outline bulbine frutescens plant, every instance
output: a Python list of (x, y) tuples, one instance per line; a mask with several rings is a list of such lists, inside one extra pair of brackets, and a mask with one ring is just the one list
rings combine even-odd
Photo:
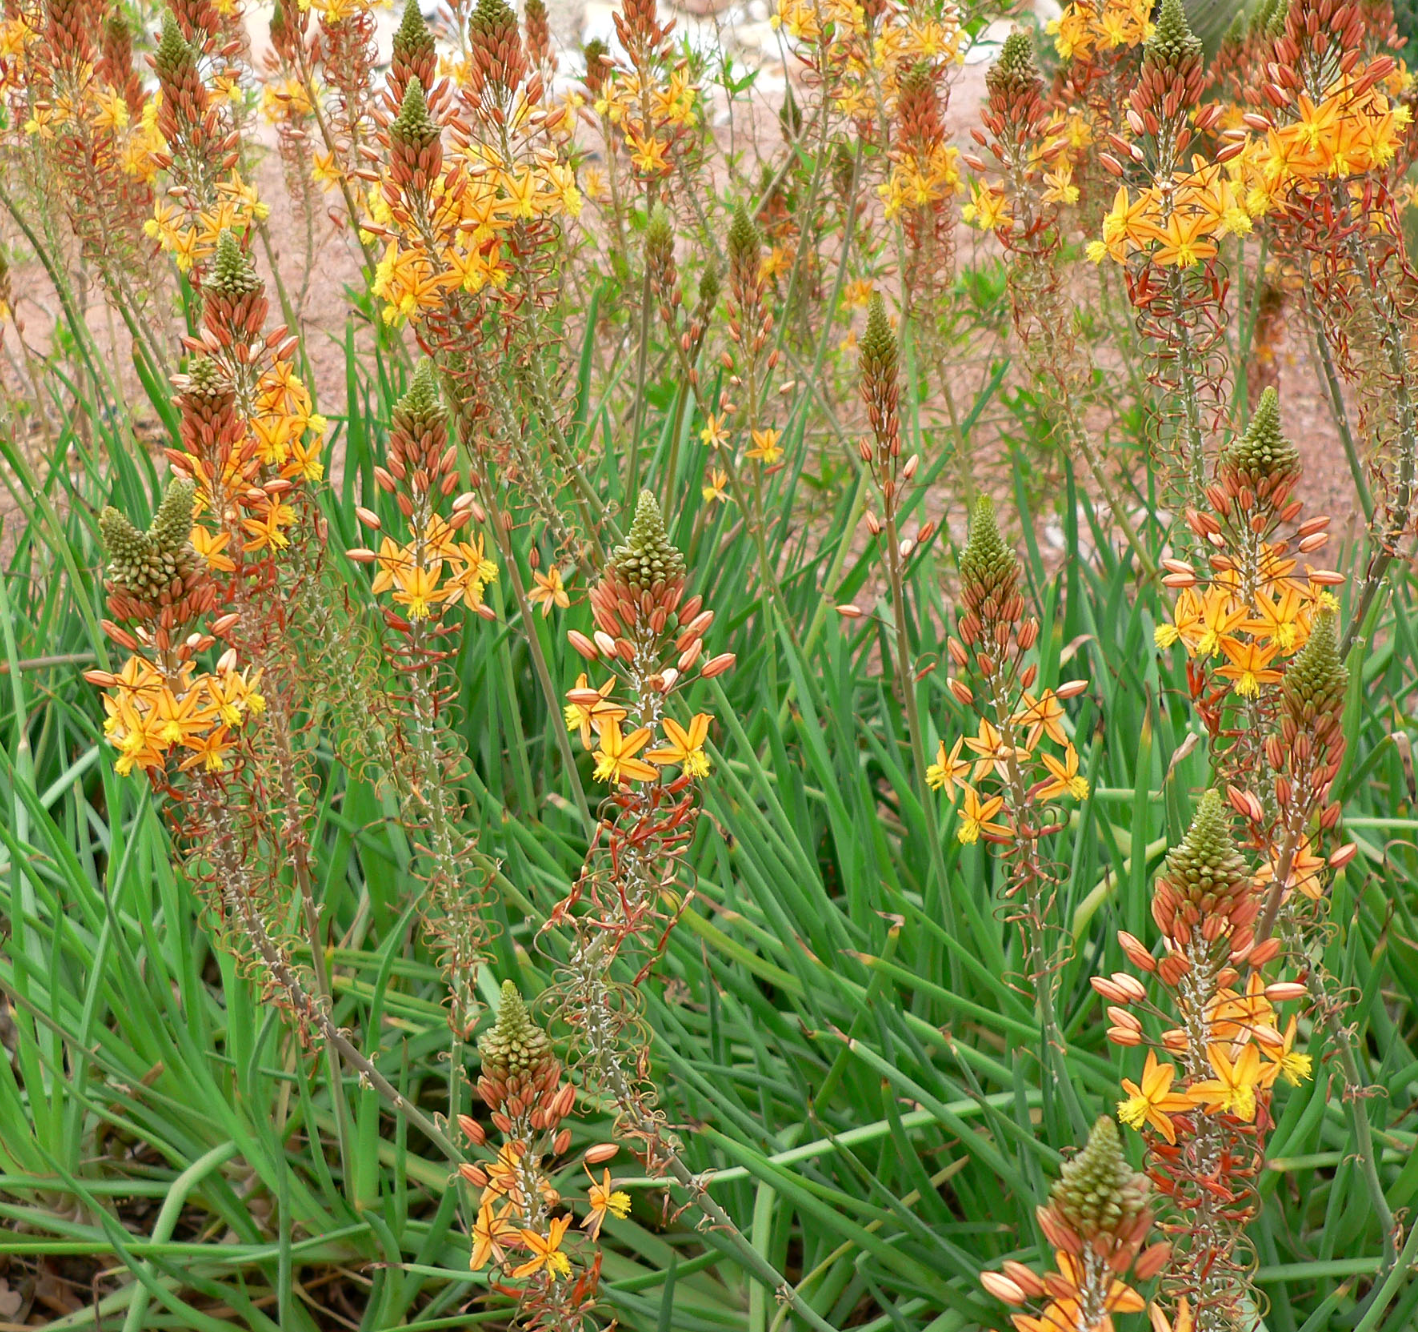
[[(0, 694), (22, 744), (0, 790), (24, 789), (25, 754), (70, 743), (31, 673), (87, 656), (118, 781), (71, 751), (4, 831), (0, 876), (50, 886), (32, 823), (78, 790), (65, 834), (82, 841), (146, 781), (223, 965), (267, 1002), (258, 1049), (241, 1049), (244, 986), (180, 996), (185, 1015), (214, 1014), (213, 1063), (239, 1092), (268, 1075), (284, 1098), (228, 1282), (194, 1263), (194, 1289), (267, 1282), (295, 1328), (304, 1256), (372, 1277), (378, 1308), (435, 1324), (458, 1310), (524, 1327), (927, 1327), (1013, 1321), (1024, 1332), (1257, 1328), (1272, 1291), (1371, 1331), (1402, 1285), (1407, 1131), (1406, 850), (1341, 832), (1344, 799), (1405, 830), (1400, 750), (1371, 700), (1406, 672), (1407, 626), (1387, 618), (1412, 531), (1411, 284), (1403, 239), (1414, 93), (1379, 0), (1268, 2), (1210, 65), (1177, 0), (1074, 0), (1050, 29), (1056, 60), (1012, 33), (970, 108), (953, 71), (983, 15), (921, 0), (780, 0), (762, 41), (789, 58), (777, 116), (771, 84), (637, 0), (615, 15), (616, 42), (564, 59), (543, 4), (455, 3), (431, 26), (410, 0), (381, 71), (369, 0), (281, 1), (263, 69), (253, 68), (239, 3), (181, 0), (131, 28), (106, 0), (16, 0), (0, 17), (5, 297), (3, 425), (50, 440), (56, 459), (15, 549), (34, 566), (0, 584), (41, 625), (105, 624), (74, 654), (0, 641)], [(1300, 507), (1307, 483), (1275, 398), (1248, 379), (1259, 307), (1305, 316), (1364, 517), (1357, 548)], [(80, 568), (103, 498), (107, 613), (35, 614), (37, 588), (68, 596), (35, 549)], [(349, 249), (345, 375), (329, 371), (325, 301), (306, 301), (325, 242)], [(258, 112), (272, 121), (289, 199), (257, 197)], [(226, 1200), (226, 1174), (198, 1175), (177, 1223), (184, 1262), (198, 1201)], [(123, 877), (115, 839), (73, 863)], [(956, 567), (938, 577), (939, 543), (968, 522)], [(106, 1065), (145, 1109), (137, 1058)], [(167, 1293), (163, 1238), (135, 1262)], [(1384, 639), (1367, 662), (1347, 653), (1369, 625)], [(91, 1008), (27, 998), (48, 1022)], [(183, 1135), (154, 1133), (180, 1176)], [(17, 936), (44, 913), (19, 894)], [(1371, 1253), (1330, 1251), (1362, 1231)]]
[(927, 770), (927, 784), (961, 800), (956, 813), (956, 837), (967, 844), (982, 840), (997, 847), (1007, 866), (1006, 911), (1020, 927), (1041, 1022), (1042, 1056), (1061, 1098), (1077, 1109), (1067, 1077), (1060, 1074), (1065, 1045), (1054, 1003), (1054, 970), (1062, 959), (1054, 908), (1060, 873), (1050, 854), (1052, 839), (1065, 825), (1062, 802), (1085, 800), (1089, 793), (1064, 703), (1087, 689), (1083, 678), (1046, 685), (1039, 680), (1037, 619), (1027, 613), (1020, 562), (1001, 537), (990, 498), (983, 497), (976, 502), (959, 567), (961, 604), (954, 635), (946, 643), (951, 666), (961, 674), (949, 679), (949, 691), (977, 728), (939, 745), (935, 761)]

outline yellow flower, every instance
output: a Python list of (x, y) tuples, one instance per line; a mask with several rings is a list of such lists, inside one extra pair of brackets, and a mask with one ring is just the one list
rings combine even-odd
[(230, 557), (222, 553), (230, 542), (230, 533), (213, 534), (199, 526), (194, 526), (191, 533), (190, 541), (195, 551), (206, 563), (211, 570), (223, 572), (233, 572), (236, 566)]
[(1159, 1064), (1154, 1051), (1148, 1051), (1141, 1086), (1128, 1079), (1123, 1079), (1121, 1084), (1128, 1097), (1118, 1103), (1118, 1116), (1122, 1123), (1139, 1130), (1148, 1123), (1172, 1145), (1177, 1141), (1170, 1115), (1192, 1109), (1192, 1102), (1188, 1096), (1170, 1092), (1176, 1070), (1172, 1064)]
[(1261, 684), (1278, 683), (1282, 677), (1281, 671), (1271, 669), (1270, 664), (1279, 651), (1276, 645), (1265, 646), (1255, 641), (1244, 642), (1227, 636), (1220, 643), (1229, 664), (1217, 669), (1217, 675), (1234, 681), (1236, 693), (1242, 697), (1258, 696)]
[(957, 738), (949, 754), (942, 739), (939, 744), (936, 762), (928, 766), (926, 773), (927, 785), (934, 790), (945, 789), (948, 798), (954, 799), (957, 784), (964, 785), (964, 775), (970, 767), (969, 761), (959, 761), (959, 754), (964, 740), (963, 736)]
[(968, 784), (963, 784), (964, 802), (957, 837), (962, 844), (976, 843), (983, 832), (989, 838), (1006, 840), (1013, 835), (1007, 826), (991, 821), (1003, 806), (1003, 797), (998, 795), (982, 802), (976, 790)]
[(553, 606), (566, 609), (570, 603), (559, 568), (553, 567), (544, 574), (539, 571), (534, 572), (534, 587), (528, 595), (530, 601), (534, 604), (540, 603), (543, 617), (548, 617)]
[(1213, 586), (1207, 590), (1200, 611), (1194, 643), (1186, 633), (1182, 635), (1190, 653), (1196, 656), (1213, 656), (1222, 650), (1223, 640), (1246, 622), (1246, 610), (1234, 605), (1228, 592), (1224, 588)]
[(394, 602), (407, 608), (409, 620), (415, 621), (428, 617), (432, 606), (438, 599), (437, 585), (442, 569), (442, 560), (437, 560), (430, 566), (415, 566), (402, 569), (395, 574), (396, 590), (393, 597)]
[(606, 717), (600, 731), (600, 747), (593, 753), (596, 763), (594, 775), (597, 780), (614, 783), (656, 780), (658, 773), (654, 766), (634, 756), (650, 741), (652, 733), (648, 727), (641, 727), (627, 736), (623, 735), (618, 718)]
[(711, 469), (708, 475), (708, 482), (702, 489), (702, 497), (706, 503), (718, 502), (727, 503), (728, 497), (725, 491), (729, 478), (727, 472), (719, 469)]
[(1290, 1086), (1297, 1086), (1312, 1076), (1313, 1059), (1307, 1054), (1294, 1052), (1293, 1048), (1296, 1037), (1297, 1023), (1296, 1017), (1292, 1015), (1285, 1031), (1282, 1046), (1278, 1052), (1266, 1051), (1267, 1061), (1261, 1076), (1261, 1085), (1272, 1086), (1278, 1077), (1283, 1077)]
[(1208, 220), (1203, 216), (1191, 214), (1185, 215), (1179, 210), (1175, 210), (1162, 226), (1152, 224), (1146, 229), (1150, 238), (1160, 242), (1153, 254), (1154, 261), (1160, 265), (1187, 268), (1216, 255), (1216, 245), (1206, 239), (1208, 232)]
[(289, 540), (283, 529), (295, 521), (295, 513), (293, 507), (277, 501), (267, 503), (258, 517), (243, 519), (242, 526), (250, 538), (243, 543), (243, 550), (253, 552), (269, 547), (273, 550), (282, 549), (289, 545)]
[(588, 1194), (590, 1213), (581, 1224), (592, 1239), (597, 1239), (607, 1213), (622, 1220), (629, 1214), (631, 1198), (626, 1192), (614, 1189), (609, 1169), (604, 1169), (602, 1181), (597, 1183), (587, 1167), (587, 1172), (592, 1181)]
[(783, 455), (783, 450), (778, 445), (779, 432), (775, 429), (755, 429), (751, 431), (753, 447), (746, 451), (745, 457), (760, 460), (765, 467), (771, 466)]
[(217, 727), (206, 735), (186, 742), (186, 747), (193, 749), (194, 753), (180, 765), (182, 770), (188, 770), (201, 763), (208, 772), (222, 771), (225, 767), (225, 754), (235, 745), (225, 725)]
[(710, 413), (707, 417), (707, 423), (700, 433), (701, 441), (711, 448), (720, 448), (728, 441), (728, 431), (724, 417)]
[(965, 737), (965, 744), (978, 758), (974, 766), (973, 780), (977, 782), (989, 774), (1003, 775), (1004, 766), (1011, 757), (1026, 759), (1029, 751), (1018, 748), (1013, 748), (1005, 743), (999, 730), (986, 718), (981, 717), (977, 737)]
[(1078, 800), (1086, 799), (1089, 792), (1088, 781), (1079, 774), (1079, 757), (1071, 742), (1066, 748), (1063, 762), (1042, 751), (1038, 757), (1051, 776), (1035, 793), (1037, 799), (1044, 800), (1065, 795)]
[(520, 1239), (532, 1252), (532, 1257), (514, 1269), (511, 1275), (515, 1278), (529, 1276), (545, 1269), (558, 1276), (565, 1277), (570, 1275), (571, 1267), (569, 1257), (560, 1251), (560, 1246), (570, 1223), (570, 1216), (551, 1220), (548, 1235), (544, 1237), (535, 1231), (524, 1229), (520, 1231)]
[(1064, 709), (1052, 689), (1046, 688), (1037, 700), (1026, 690), (1022, 696), (1023, 707), (1011, 720), (1015, 723), (1029, 728), (1027, 743), (1030, 747), (1036, 745), (1041, 733), (1047, 735), (1055, 744), (1064, 745), (1068, 744), (1068, 737), (1062, 726)]
[(692, 718), (687, 730), (670, 718), (663, 718), (663, 725), (669, 744), (665, 747), (647, 751), (646, 759), (658, 764), (679, 764), (686, 776), (699, 778), (707, 775), (710, 767), (708, 758), (703, 752), (711, 716), (700, 713)]
[(606, 720), (621, 721), (627, 714), (626, 709), (606, 701), (615, 684), (615, 676), (609, 678), (597, 689), (590, 688), (587, 675), (583, 672), (579, 676), (574, 687), (567, 693), (568, 703), (563, 713), (568, 731), (579, 732), (584, 749), (591, 750), (593, 733), (598, 734)]
[(1208, 1055), (1215, 1078), (1196, 1083), (1190, 1089), (1190, 1096), (1211, 1111), (1228, 1113), (1245, 1122), (1253, 1122), (1256, 1112), (1256, 1089), (1262, 1078), (1259, 1051), (1255, 1045), (1247, 1044), (1234, 1062), (1224, 1045), (1213, 1044), (1208, 1047)]
[(460, 600), (469, 610), (478, 611), (483, 607), (483, 593), (486, 585), (496, 580), (498, 573), (497, 564), (484, 555), (484, 540), (479, 534), (470, 542), (458, 542), (445, 551), (451, 565), (451, 572), (442, 594), (448, 605), (456, 605)]
[(486, 1265), (490, 1258), (500, 1264), (505, 1261), (505, 1252), (502, 1246), (503, 1241), (517, 1234), (517, 1228), (505, 1219), (511, 1210), (510, 1202), (495, 1216), (493, 1210), (493, 1194), (484, 1195), (473, 1229), (474, 1242), (470, 1259), (470, 1270), (479, 1271)]

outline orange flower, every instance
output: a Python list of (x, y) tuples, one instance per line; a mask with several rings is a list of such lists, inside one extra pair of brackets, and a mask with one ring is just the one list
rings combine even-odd
[(1225, 1046), (1213, 1043), (1208, 1048), (1208, 1055), (1215, 1077), (1195, 1084), (1190, 1088), (1190, 1094), (1210, 1111), (1228, 1113), (1245, 1122), (1254, 1121), (1257, 1106), (1256, 1088), (1263, 1081), (1258, 1047), (1247, 1044), (1237, 1059), (1232, 1060)]
[(964, 801), (957, 837), (962, 844), (976, 843), (982, 833), (995, 839), (1006, 840), (1013, 835), (1007, 826), (991, 821), (1003, 806), (1003, 796), (996, 796), (982, 802), (974, 787), (963, 783)]
[(609, 1169), (604, 1170), (602, 1180), (598, 1185), (587, 1167), (587, 1172), (592, 1181), (588, 1194), (590, 1213), (581, 1224), (592, 1239), (597, 1239), (607, 1213), (622, 1220), (629, 1214), (631, 1198), (625, 1191), (614, 1190)]
[(1170, 1115), (1192, 1109), (1192, 1102), (1188, 1096), (1170, 1092), (1176, 1071), (1172, 1064), (1159, 1064), (1154, 1051), (1148, 1051), (1141, 1086), (1125, 1078), (1121, 1084), (1129, 1098), (1118, 1103), (1119, 1120), (1135, 1129), (1141, 1129), (1144, 1123), (1149, 1124), (1171, 1144), (1175, 1146), (1176, 1136)]
[(634, 756), (650, 741), (652, 733), (648, 727), (641, 727), (627, 736), (623, 735), (618, 718), (607, 718), (603, 723), (600, 734), (600, 746), (594, 753), (596, 764), (594, 775), (597, 780), (615, 783), (634, 781), (654, 781), (658, 775), (657, 769)]
[(658, 764), (679, 764), (687, 776), (702, 777), (709, 773), (709, 762), (703, 751), (711, 718), (708, 714), (695, 714), (687, 730), (670, 718), (663, 718), (663, 725), (669, 745), (646, 752), (646, 759)]
[(524, 1229), (520, 1231), (520, 1239), (532, 1252), (532, 1257), (514, 1269), (512, 1273), (513, 1278), (521, 1278), (546, 1270), (556, 1276), (565, 1277), (570, 1276), (571, 1268), (569, 1257), (560, 1251), (560, 1246), (572, 1219), (568, 1216), (551, 1220), (548, 1235), (544, 1237), (535, 1231)]
[(544, 574), (538, 571), (534, 573), (535, 586), (528, 595), (533, 604), (541, 603), (541, 611), (544, 618), (548, 617), (553, 606), (565, 609), (569, 607), (569, 599), (559, 568), (553, 567)]
[(773, 466), (784, 453), (778, 443), (779, 431), (773, 429), (751, 430), (753, 447), (746, 451), (745, 457), (760, 460), (765, 467)]
[(965, 737), (958, 737), (948, 755), (943, 740), (940, 740), (936, 762), (927, 767), (926, 782), (931, 789), (945, 789), (948, 798), (954, 799), (957, 783), (963, 784), (964, 775), (968, 772), (970, 764), (959, 760), (960, 750)]
[(568, 702), (564, 714), (568, 731), (579, 731), (584, 749), (591, 749), (593, 732), (598, 735), (604, 723), (612, 720), (618, 722), (627, 716), (626, 709), (605, 700), (615, 686), (615, 677), (611, 677), (597, 689), (590, 689), (587, 674), (581, 673), (572, 691), (568, 691)]
[(506, 1218), (511, 1209), (510, 1203), (494, 1216), (492, 1195), (487, 1195), (483, 1199), (473, 1230), (474, 1241), (470, 1259), (470, 1270), (479, 1271), (486, 1265), (490, 1258), (500, 1264), (504, 1262), (506, 1255), (502, 1245), (504, 1240), (514, 1236), (519, 1232)]
[(1234, 681), (1236, 693), (1242, 697), (1253, 697), (1259, 694), (1262, 684), (1279, 683), (1282, 678), (1281, 672), (1271, 668), (1270, 664), (1280, 650), (1275, 644), (1264, 646), (1256, 641), (1242, 642), (1229, 636), (1220, 642), (1228, 664), (1217, 669), (1218, 676)]

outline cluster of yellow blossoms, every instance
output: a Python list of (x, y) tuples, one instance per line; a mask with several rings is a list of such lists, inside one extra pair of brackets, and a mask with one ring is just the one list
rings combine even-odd
[[(172, 256), (179, 270), (185, 274), (214, 255), (220, 235), (225, 230), (244, 236), (252, 226), (269, 215), (269, 205), (260, 199), (254, 186), (246, 183), (238, 171), (232, 171), (228, 177), (216, 185), (216, 199), (213, 207), (194, 211), (177, 206), (160, 198), (155, 200), (152, 216), (144, 223), (144, 232)], [(157, 174), (149, 153), (148, 180)]]
[[(1312, 1076), (1312, 1056), (1296, 1051), (1297, 1019), (1292, 1013), (1282, 1033), (1275, 1005), (1280, 999), (1302, 997), (1305, 987), (1289, 982), (1266, 983), (1258, 972), (1252, 972), (1243, 991), (1231, 987), (1220, 989), (1205, 1009), (1205, 1050), (1211, 1076), (1178, 1085), (1176, 1065), (1158, 1060), (1155, 1051), (1148, 1050), (1140, 1083), (1122, 1078), (1125, 1099), (1118, 1101), (1118, 1119), (1134, 1129), (1152, 1128), (1171, 1146), (1178, 1140), (1172, 1116), (1199, 1111), (1230, 1114), (1246, 1124), (1255, 1121), (1258, 1092), (1270, 1090), (1281, 1077), (1293, 1087)], [(1130, 997), (1141, 984), (1124, 972), (1109, 979), (1098, 978), (1094, 984), (1106, 986), (1105, 996), (1119, 1001), (1114, 989), (1126, 989)], [(1181, 1028), (1163, 1033), (1162, 1046), (1175, 1055), (1186, 1056), (1189, 1038)], [(1109, 1010), (1120, 1034), (1136, 1031), (1119, 1016), (1127, 1010)]]
[(1137, 47), (1150, 40), (1154, 26), (1150, 18), (1153, 6), (1146, 0), (1089, 0), (1075, 0), (1063, 10), (1061, 15), (1047, 24), (1046, 31), (1054, 37), (1055, 48), (1060, 58), (1066, 60), (1087, 60), (1098, 51), (1118, 50)]
[[(518, 89), (508, 115), (508, 138), (515, 148), (507, 155), (474, 138), (456, 146), (445, 158), (438, 144), (442, 130), (430, 116), (423, 90), (415, 79), (389, 132), (396, 145), (392, 169), (382, 183), (370, 186), (361, 237), (368, 243), (383, 238), (387, 244), (374, 276), (373, 291), (384, 303), (383, 318), (390, 324), (423, 319), (443, 305), (446, 292), (459, 289), (469, 293), (505, 286), (516, 267), (504, 240), (516, 226), (580, 213), (581, 198), (571, 167), (536, 142), (548, 130), (547, 117)], [(430, 160), (421, 167), (412, 166), (411, 155), (431, 153)]]
[(629, 712), (611, 697), (617, 679), (613, 675), (598, 688), (590, 685), (587, 674), (582, 673), (566, 696), (565, 720), (568, 730), (579, 735), (584, 748), (594, 754), (596, 779), (613, 784), (658, 781), (660, 765), (678, 765), (685, 776), (699, 778), (707, 775), (711, 766), (704, 750), (712, 715), (697, 712), (685, 727), (670, 717), (659, 717), (657, 725), (663, 732), (662, 742), (654, 749), (645, 748), (655, 737), (655, 728), (648, 725), (635, 728), (626, 734), (621, 726)]
[[(1061, 798), (1087, 799), (1089, 784), (1079, 771), (1079, 756), (1063, 725), (1066, 716), (1061, 701), (1082, 691), (1084, 682), (1074, 682), (1057, 691), (1045, 688), (1036, 699), (1027, 689), (1021, 693), (1019, 708), (1010, 715), (1006, 727), (997, 727), (988, 717), (981, 716), (976, 736), (958, 736), (949, 750), (941, 739), (935, 762), (927, 768), (926, 780), (932, 789), (944, 789), (949, 798), (964, 793), (956, 837), (962, 843), (971, 844), (983, 837), (988, 841), (1010, 842), (1016, 831), (997, 821), (1007, 801), (1003, 793), (983, 798), (977, 788), (985, 778), (1007, 783), (1013, 770), (1030, 771), (1037, 763), (1046, 774), (1028, 788), (1032, 799), (1041, 803)], [(1044, 737), (1062, 749), (1059, 756), (1038, 747)]]
[[(1394, 98), (1412, 79), (1406, 72), (1392, 71), (1382, 88), (1372, 78), (1354, 74), (1334, 81), (1317, 104), (1301, 93), (1297, 99), (1294, 120), (1277, 126), (1261, 115), (1246, 113), (1243, 126), (1224, 131), (1225, 144), (1214, 163), (1194, 154), (1190, 167), (1131, 196), (1126, 186), (1119, 186), (1112, 208), (1104, 218), (1101, 240), (1090, 242), (1087, 255), (1096, 263), (1107, 256), (1121, 263), (1134, 251), (1146, 251), (1155, 265), (1186, 268), (1213, 257), (1222, 237), (1249, 234), (1256, 220), (1286, 203), (1295, 191), (1309, 191), (1329, 181), (1345, 181), (1391, 164), (1412, 119), (1410, 108)], [(1215, 124), (1214, 108), (1208, 108), (1203, 124)]]
[(233, 653), (226, 653), (215, 672), (196, 673), (192, 662), (185, 663), (174, 677), (168, 679), (144, 657), (131, 655), (102, 698), (106, 714), (103, 733), (119, 753), (114, 767), (118, 773), (161, 768), (174, 746), (192, 752), (178, 764), (184, 771), (201, 764), (208, 772), (223, 770), (227, 753), (236, 743), (235, 733), (250, 715), (262, 712), (266, 703), (259, 690), (261, 672), (239, 671), (232, 665)]
[(1215, 675), (1230, 681), (1236, 694), (1244, 698), (1256, 696), (1263, 684), (1279, 683), (1282, 674), (1273, 664), (1298, 652), (1306, 643), (1314, 615), (1320, 610), (1337, 606), (1329, 588), (1308, 578), (1293, 577), (1298, 562), (1263, 542), (1258, 554), (1261, 577), (1248, 598), (1242, 596), (1235, 574), (1227, 571), (1202, 588), (1187, 586), (1180, 589), (1171, 622), (1157, 626), (1154, 639), (1161, 648), (1181, 642), (1190, 658), (1208, 660), (1224, 656), (1226, 664), (1216, 668)]
[(473, 533), (470, 540), (459, 540), (459, 531), (447, 520), (434, 513), (405, 545), (383, 536), (376, 561), (377, 570), (371, 589), (377, 595), (394, 588), (392, 600), (412, 622), (430, 617), (436, 607), (462, 604), (478, 614), (484, 610), (483, 595), (487, 585), (497, 578), (497, 565), (485, 555), (484, 538)]
[(944, 5), (938, 14), (915, 12), (893, 3), (884, 5), (879, 17), (869, 22), (865, 8), (854, 0), (779, 0), (770, 24), (786, 36), (798, 56), (831, 77), (834, 105), (839, 112), (876, 130), (891, 118), (901, 73), (922, 62), (933, 65), (964, 62), (962, 32), (954, 6)]
[(617, 129), (622, 136), (635, 172), (645, 180), (669, 175), (673, 167), (669, 154), (677, 137), (697, 124), (699, 91), (686, 67), (674, 67), (663, 79), (657, 75), (644, 80), (637, 71), (612, 64), (600, 86), (592, 109)]

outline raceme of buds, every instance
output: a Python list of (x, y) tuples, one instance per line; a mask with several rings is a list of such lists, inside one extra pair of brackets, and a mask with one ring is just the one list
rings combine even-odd
[(883, 483), (893, 478), (900, 450), (899, 399), (899, 353), (896, 337), (890, 325), (882, 295), (874, 292), (869, 305), (867, 326), (860, 343), (859, 365), (862, 397), (867, 407), (876, 446), (873, 463), (879, 474), (878, 481)]
[(1225, 800), (1218, 790), (1207, 791), (1182, 842), (1170, 852), (1154, 887), (1153, 916), (1165, 936), (1185, 943), (1195, 929), (1209, 940), (1232, 939), (1254, 919), (1258, 909), (1252, 877), (1235, 846), (1233, 829)]
[(1036, 1212), (1039, 1224), (1059, 1266), (1040, 1277), (1021, 1262), (1007, 1262), (1002, 1271), (981, 1273), (982, 1284), (988, 1292), (1015, 1308), (1035, 1303), (1037, 1312), (1012, 1314), (1011, 1321), (1019, 1332), (1055, 1332), (1059, 1329), (1101, 1329), (1112, 1326), (1111, 1314), (1143, 1311), (1145, 1300), (1123, 1280), (1131, 1271), (1138, 1280), (1150, 1279), (1165, 1262), (1170, 1247), (1162, 1242), (1142, 1251), (1153, 1222), (1150, 1182), (1127, 1164), (1115, 1123), (1107, 1116), (1097, 1120), (1083, 1149), (1065, 1165), (1051, 1190), (1049, 1203)]
[[(1239, 498), (1248, 490), (1277, 510), (1284, 508), (1301, 470), (1298, 450), (1280, 431), (1278, 396), (1274, 387), (1266, 387), (1246, 430), (1222, 451), (1218, 465), (1218, 476), (1229, 493)], [(1253, 504), (1242, 499), (1242, 509), (1249, 510)]]
[(401, 104), (411, 81), (417, 79), (424, 91), (434, 89), (437, 76), (437, 57), (435, 41), (424, 20), (417, 0), (407, 0), (401, 21), (392, 38), (389, 74), (389, 90), (396, 107)]
[(478, 1084), (479, 1095), (491, 1110), (515, 1119), (527, 1114), (535, 1103), (547, 1114), (556, 1109), (561, 1066), (551, 1049), (550, 1041), (546, 1034), (533, 1020), (514, 983), (509, 980), (502, 983), (500, 1007), (494, 1024), (478, 1043), (482, 1069)]
[(215, 590), (190, 542), (195, 487), (189, 479), (172, 479), (148, 529), (140, 533), (119, 510), (107, 506), (100, 515), (100, 529), (108, 556), (109, 608), (115, 619), (154, 622), (158, 649), (166, 650), (183, 637), (191, 623), (213, 607)]

